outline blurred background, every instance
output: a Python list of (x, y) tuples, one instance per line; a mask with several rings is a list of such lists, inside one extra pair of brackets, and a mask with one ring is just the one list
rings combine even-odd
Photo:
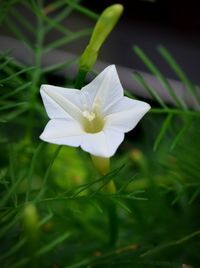
[[(198, 1), (164, 0), (119, 0), (118, 2), (124, 5), (124, 13), (115, 30), (102, 48), (100, 58), (109, 62), (114, 62), (120, 65), (126, 66), (145, 71), (148, 71), (138, 58), (132, 52), (132, 45), (136, 44), (142, 47), (143, 49), (153, 60), (169, 78), (175, 78), (174, 74), (170, 71), (168, 66), (160, 58), (156, 52), (155, 48), (162, 43), (172, 54), (182, 67), (183, 69), (194, 82), (199, 83), (200, 79), (199, 71), (200, 69), (200, 23), (199, 16)], [(117, 1), (92, 1), (86, 0), (82, 3), (99, 13), (107, 6), (116, 2)]]
[[(164, 72), (167, 77), (172, 78), (176, 78), (174, 74), (165, 62), (161, 59), (156, 50), (156, 47), (161, 44), (165, 46), (172, 54), (177, 61), (193, 82), (200, 84), (200, 78), (199, 74), (200, 66), (200, 23), (199, 16), (198, 1), (162, 0), (119, 0), (118, 2), (124, 5), (124, 13), (118, 24), (103, 46), (100, 53), (99, 60), (143, 71), (149, 72), (138, 56), (134, 55), (132, 48), (133, 45), (138, 45), (152, 58), (153, 62), (159, 66), (160, 70)], [(77, 30), (86, 27), (93, 27), (95, 22), (78, 12), (74, 12), (67, 19), (63, 21), (63, 25), (73, 30)], [(98, 1), (82, 0), (82, 5), (99, 14), (109, 5), (116, 3), (116, 1), (112, 0), (107, 1), (105, 0)], [(90, 36), (81, 39), (77, 42), (65, 45), (62, 47), (65, 51), (77, 54), (81, 54)], [(17, 8), (23, 13), (25, 17), (34, 22), (35, 19), (31, 13), (27, 13), (27, 9), (19, 4)], [(50, 42), (60, 36), (57, 30), (53, 30), (47, 37), (46, 42)], [(5, 26), (0, 29), (1, 34), (8, 35), (14, 35)], [(44, 1), (46, 5), (53, 3), (53, 1)], [(31, 38), (30, 33), (25, 30), (25, 34)], [(51, 11), (48, 13), (51, 15)]]
[[(79, 58), (89, 40), (99, 14), (115, 1), (46, 0), (8, 0), (0, 2), (0, 119), (1, 126), (0, 141), (1, 154), (0, 166), (0, 267), (11, 268), (43, 267), (52, 268), (81, 268), (85, 267), (100, 268), (128, 268), (132, 267), (141, 268), (198, 268), (200, 261), (200, 227), (199, 209), (200, 199), (200, 95), (196, 86), (200, 83), (200, 27), (198, 3), (191, 1), (136, 0), (118, 1), (124, 5), (124, 12), (115, 28), (101, 48), (97, 63), (90, 74), (94, 76), (110, 63), (116, 64), (123, 87), (127, 96), (147, 101), (153, 107), (133, 131), (129, 133), (111, 162), (112, 172), (107, 176), (101, 177), (94, 168), (89, 155), (81, 150), (42, 142), (38, 139), (48, 120), (39, 93), (39, 89), (42, 83), (74, 88)], [(112, 179), (116, 182), (117, 194), (109, 195), (102, 192), (102, 184)], [(168, 61), (157, 48), (161, 44), (168, 49), (185, 72), (177, 65)], [(134, 45), (152, 60), (151, 65), (133, 50)], [(30, 210), (34, 220), (32, 225), (30, 221)], [(166, 77), (176, 80), (168, 81)], [(139, 73), (133, 70), (144, 71)], [(187, 100), (193, 99), (193, 103)]]

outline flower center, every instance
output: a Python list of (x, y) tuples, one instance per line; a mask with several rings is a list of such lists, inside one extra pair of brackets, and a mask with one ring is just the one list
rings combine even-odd
[(100, 132), (103, 128), (104, 124), (104, 120), (96, 113), (92, 111), (85, 110), (82, 112), (83, 118), (83, 126), (84, 130), (88, 133), (95, 133)]

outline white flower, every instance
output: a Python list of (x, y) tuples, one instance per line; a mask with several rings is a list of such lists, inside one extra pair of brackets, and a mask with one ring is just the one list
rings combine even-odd
[(124, 134), (134, 128), (138, 122), (150, 108), (150, 105), (144, 102), (131, 99), (124, 96), (123, 91), (116, 69), (114, 65), (110, 65), (105, 69), (90, 83), (82, 88), (81, 90), (65, 88), (49, 85), (42, 85), (40, 90), (44, 105), (48, 115), (51, 120), (49, 121), (40, 137), (43, 140), (51, 143), (76, 147), (80, 146), (84, 150), (93, 155), (107, 158), (113, 156), (118, 147), (124, 139)]

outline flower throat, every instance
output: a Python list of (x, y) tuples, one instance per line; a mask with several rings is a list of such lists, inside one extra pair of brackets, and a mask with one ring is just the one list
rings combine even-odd
[(96, 133), (100, 132), (103, 128), (104, 126), (104, 122), (102, 118), (97, 114), (94, 112), (90, 112), (87, 110), (86, 110), (82, 112), (83, 118), (83, 124), (84, 130), (88, 133)]

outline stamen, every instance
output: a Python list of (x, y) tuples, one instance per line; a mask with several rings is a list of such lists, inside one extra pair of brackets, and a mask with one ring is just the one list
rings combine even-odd
[(83, 121), (82, 122), (84, 130), (88, 133), (95, 133), (99, 132), (103, 129), (104, 125), (104, 121), (102, 117), (100, 117), (97, 113), (92, 111), (84, 110), (82, 113), (83, 117)]
[(82, 112), (84, 113), (82, 113), (84, 117), (90, 121), (90, 122), (94, 120), (96, 116), (94, 112), (90, 112), (86, 110), (84, 111)]

